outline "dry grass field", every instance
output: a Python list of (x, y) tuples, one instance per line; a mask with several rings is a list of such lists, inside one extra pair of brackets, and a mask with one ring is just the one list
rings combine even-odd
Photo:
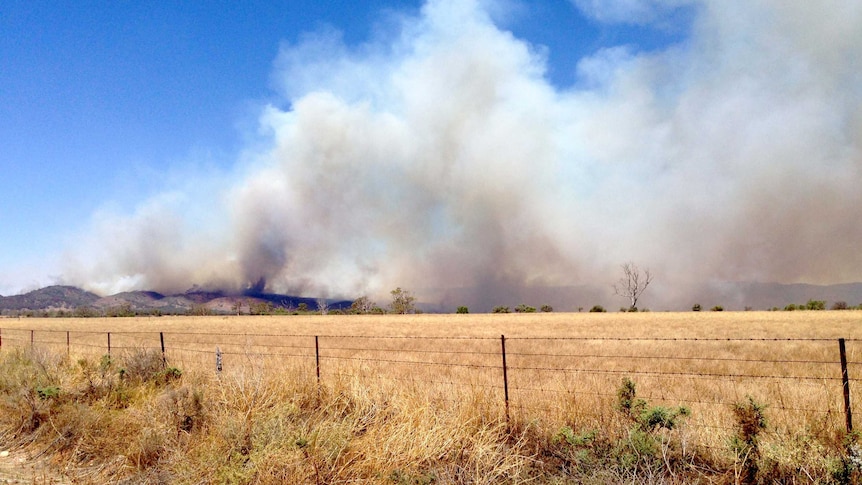
[[(862, 311), (799, 311), (795, 312), (586, 313), (369, 316), (231, 316), (68, 319), (0, 319), (0, 359), (25, 348), (47, 369), (41, 379), (81, 400), (82, 387), (107, 386), (106, 399), (123, 386), (107, 372), (93, 370), (110, 343), (117, 369), (130, 373), (152, 356), (161, 357), (160, 331), (168, 364), (184, 372), (178, 380), (152, 384), (120, 407), (143, 416), (168, 413), (161, 427), (125, 423), (123, 443), (134, 445), (121, 462), (102, 461), (99, 478), (131, 475), (142, 481), (269, 483), (291, 482), (442, 483), (598, 482), (725, 483), (784, 481), (836, 483), (855, 477), (855, 448), (846, 436), (838, 338), (845, 338), (851, 395), (862, 393)], [(68, 466), (94, 436), (63, 437), (71, 444), (56, 451)], [(642, 402), (627, 411), (619, 409), (622, 380), (631, 379)], [(741, 440), (743, 419), (759, 413), (765, 421), (750, 443)], [(20, 442), (21, 424), (13, 419), (1, 436), (9, 442)], [(215, 348), (222, 352), (223, 372), (215, 372)], [(29, 411), (54, 401), (35, 398)], [(194, 425), (169, 425), (180, 416)], [(239, 452), (242, 467), (229, 456)], [(506, 379), (503, 370), (503, 344), (506, 352)], [(219, 462), (218, 451), (229, 455)]]

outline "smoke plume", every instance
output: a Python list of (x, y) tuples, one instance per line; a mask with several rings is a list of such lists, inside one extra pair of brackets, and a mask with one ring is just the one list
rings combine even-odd
[(414, 290), (422, 301), (451, 303), (460, 290), (477, 305), (515, 304), (519, 289), (590, 285), (609, 291), (626, 260), (651, 269), (655, 277), (649, 305), (685, 306), (702, 288), (728, 281), (835, 283), (862, 280), (862, 145), (862, 3), (795, 0), (572, 2), (600, 22), (662, 23), (682, 7), (695, 15), (686, 41), (659, 51), (641, 52), (625, 46), (602, 49), (577, 64), (578, 83), (569, 88), (556, 87), (547, 80), (544, 52), (495, 24), (483, 1), (430, 0), (417, 16), (401, 18), (396, 27), (359, 46), (345, 45), (336, 31), (321, 31), (280, 47), (272, 80), (284, 102), (266, 107), (259, 119), (266, 147), (249, 149), (229, 178), (196, 190), (195, 180), (143, 203), (131, 214), (105, 212), (95, 216), (92, 237), (71, 254), (65, 279), (101, 291), (141, 288), (176, 292), (197, 284), (241, 289), (265, 280), (268, 290), (334, 297), (380, 295), (397, 286)]

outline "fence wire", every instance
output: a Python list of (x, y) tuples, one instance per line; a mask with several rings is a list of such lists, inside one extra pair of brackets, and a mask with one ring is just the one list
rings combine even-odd
[(847, 339), (843, 368), (837, 339), (572, 338), (560, 337), (538, 337), (520, 338), (329, 335), (181, 332), (112, 332), (0, 329), (0, 350), (33, 347), (76, 356), (96, 356), (147, 349), (161, 350), (170, 364), (215, 371), (216, 348), (224, 370), (252, 366), (275, 369), (291, 366), (300, 369), (303, 376), (320, 384), (345, 378), (370, 386), (380, 382), (424, 388), (438, 400), (478, 391), (489, 393), (514, 417), (572, 422), (585, 419), (600, 425), (619, 416), (617, 391), (625, 378), (637, 385), (637, 396), (649, 405), (684, 406), (691, 410), (690, 426), (705, 433), (732, 428), (732, 406), (749, 398), (766, 404), (774, 422), (788, 430), (816, 426), (841, 432), (850, 423), (848, 415), (860, 412), (856, 405), (846, 408), (847, 401), (859, 388), (862, 340)]

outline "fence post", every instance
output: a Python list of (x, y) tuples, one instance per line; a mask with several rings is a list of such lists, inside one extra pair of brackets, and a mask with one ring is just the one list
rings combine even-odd
[(215, 352), (216, 358), (216, 370), (219, 375), (222, 371), (222, 354), (220, 349), (217, 345)]
[(501, 334), (501, 348), (502, 360), (503, 378), (504, 388), (505, 410), (506, 421), (508, 425), (510, 419), (509, 414), (509, 396), (508, 383), (507, 366), (506, 357), (505, 340), (505, 336)]
[(164, 338), (163, 332), (159, 332), (160, 338), (160, 343), (162, 356), (163, 366), (166, 367), (166, 356)]
[(35, 330), (31, 330), (30, 332), (30, 336), (31, 350), (34, 348), (35, 336)]
[(320, 364), (319, 341), (319, 337), (315, 336), (315, 348), (316, 370), (316, 375), (318, 390), (318, 396), (320, 391)]
[(110, 332), (107, 332), (107, 355), (110, 356), (111, 354), (111, 336)]
[(67, 358), (70, 354), (70, 331), (66, 331), (66, 335), (67, 353)]
[(842, 374), (842, 380), (844, 403), (846, 423), (846, 432), (851, 434), (853, 429), (852, 424), (852, 419), (850, 398), (849, 377), (846, 354), (845, 339), (843, 338), (838, 338), (840, 359)]
[(0, 329), (0, 350), (2, 350), (2, 329)]

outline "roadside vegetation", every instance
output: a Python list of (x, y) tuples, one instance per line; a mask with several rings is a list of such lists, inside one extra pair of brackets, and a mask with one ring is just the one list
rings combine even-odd
[(519, 415), (507, 420), (497, 404), (480, 390), (433, 397), (417, 386), (381, 383), (369, 387), (349, 377), (320, 386), (285, 369), (282, 373), (251, 368), (223, 374), (184, 371), (164, 362), (159, 352), (132, 350), (120, 357), (70, 359), (35, 350), (4, 351), (0, 357), (0, 441), (4, 447), (25, 447), (35, 453), (48, 454), (69, 479), (87, 483), (126, 481), (137, 483), (314, 483), (358, 482), (404, 484), (461, 483), (790, 483), (794, 482), (849, 483), (858, 475), (860, 455), (853, 435), (833, 444), (814, 436), (801, 436), (799, 444), (764, 444), (761, 436), (769, 431), (768, 405), (746, 397), (729, 405), (737, 424), (720, 450), (698, 447), (686, 425), (692, 412), (688, 407), (655, 405), (638, 396), (636, 383), (627, 377), (608, 392), (615, 396), (604, 423), (577, 419), (577, 409), (570, 410), (570, 418), (554, 422)]
[[(659, 399), (676, 391), (644, 375), (572, 381), (566, 394), (546, 394), (541, 406), (522, 409), (517, 398), (507, 416), (497, 387), (437, 386), (407, 371), (382, 380), (377, 369), (363, 375), (361, 362), (335, 370), (327, 360), (326, 376), (318, 386), (312, 370), (286, 361), (267, 364), (251, 354), (229, 361), (221, 374), (213, 369), (209, 354), (196, 366), (194, 359), (164, 360), (160, 352), (129, 346), (117, 347), (112, 355), (51, 352), (39, 346), (18, 345), (10, 325), (28, 328), (35, 324), (47, 329), (75, 325), (78, 331), (165, 330), (175, 346), (181, 332), (235, 333), (253, 328), (255, 332), (271, 334), (345, 335), (533, 336), (537, 335), (706, 338), (714, 336), (860, 338), (856, 312), (726, 312), (694, 314), (603, 313), (562, 314), (540, 312), (518, 315), (398, 315), (267, 317), (248, 316), (19, 320), (4, 322), (0, 364), (0, 449), (25, 450), (32, 456), (44, 456), (77, 483), (378, 483), (389, 484), (476, 483), (857, 483), (862, 456), (856, 435), (842, 432), (840, 418), (813, 411), (825, 405), (809, 385), (783, 387), (780, 393), (749, 394), (737, 384), (703, 379), (690, 399)], [(521, 369), (519, 389), (544, 385)], [(631, 354), (633, 341), (621, 339), (618, 355)], [(707, 407), (697, 401), (719, 396), (722, 404)], [(410, 340), (419, 350), (430, 350), (427, 342)], [(799, 346), (790, 358), (800, 359), (807, 350)], [(568, 352), (552, 345), (543, 351), (551, 354)], [(677, 361), (668, 361), (668, 372), (676, 372)], [(401, 359), (393, 348), (388, 361)], [(726, 349), (737, 354), (743, 349), (737, 345)], [(450, 377), (437, 371), (434, 381)], [(607, 347), (611, 342), (589, 344)]]

